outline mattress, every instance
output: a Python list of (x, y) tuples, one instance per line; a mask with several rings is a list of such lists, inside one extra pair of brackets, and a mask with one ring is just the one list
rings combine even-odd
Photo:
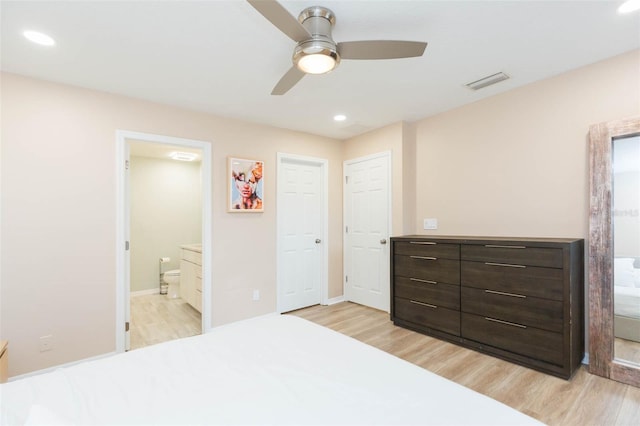
[(0, 385), (0, 423), (5, 425), (20, 424), (293, 424), (382, 424), (531, 425), (539, 422), (501, 403), (370, 346), (298, 317), (273, 314), (219, 327), (204, 335), (177, 340), (64, 368)]

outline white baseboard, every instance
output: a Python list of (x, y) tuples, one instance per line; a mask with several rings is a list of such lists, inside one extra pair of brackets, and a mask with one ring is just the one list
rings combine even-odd
[(150, 289), (135, 291), (130, 292), (130, 296), (133, 297), (145, 295), (158, 294), (159, 294), (159, 288), (152, 288), (154, 289)]
[(51, 372), (56, 370), (60, 368), (70, 367), (71, 366), (90, 361), (92, 361), (116, 355), (116, 352), (111, 352), (75, 361), (42, 369), (8, 378), (9, 382), (18, 380), (29, 377)]
[(339, 296), (327, 300), (327, 305), (331, 305), (343, 302), (345, 301), (344, 296)]

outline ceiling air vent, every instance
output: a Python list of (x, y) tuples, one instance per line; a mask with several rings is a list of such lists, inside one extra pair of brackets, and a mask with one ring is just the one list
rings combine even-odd
[(467, 87), (473, 90), (478, 90), (485, 87), (492, 85), (510, 78), (508, 75), (502, 72), (497, 73), (472, 82), (465, 85)]

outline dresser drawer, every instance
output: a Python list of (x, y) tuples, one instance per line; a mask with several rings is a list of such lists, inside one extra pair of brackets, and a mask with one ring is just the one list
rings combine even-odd
[(395, 297), (394, 301), (395, 305), (395, 318), (404, 320), (422, 326), (438, 330), (458, 336), (460, 335), (460, 312), (435, 305), (430, 306), (421, 302), (404, 299)]
[(497, 263), (544, 267), (559, 268), (563, 268), (563, 250), (559, 248), (548, 248), (526, 247), (524, 244), (519, 246), (517, 245), (490, 244), (486, 245), (461, 245), (461, 259), (466, 260)]
[(394, 295), (401, 298), (413, 300), (444, 307), (456, 310), (460, 310), (460, 287), (456, 285), (432, 282), (421, 280), (415, 278), (395, 277)]
[(417, 241), (401, 242), (396, 242), (394, 245), (394, 253), (402, 255), (415, 255), (458, 260), (460, 257), (460, 245), (456, 244), (446, 244), (427, 241)]
[(519, 294), (547, 299), (563, 300), (564, 278), (564, 271), (560, 269), (524, 266), (520, 267), (507, 266), (490, 262), (479, 262), (461, 261), (461, 283), (465, 286)]
[(462, 335), (467, 339), (529, 357), (557, 365), (563, 365), (563, 339), (561, 334), (535, 328), (502, 323), (494, 319), (466, 313), (462, 313), (461, 326)]
[(560, 333), (563, 331), (563, 304), (559, 301), (543, 299), (516, 294), (466, 287), (462, 286), (461, 291), (461, 305), (464, 312), (478, 315), (484, 317), (489, 317)]
[(420, 256), (416, 255), (408, 256), (395, 255), (394, 258), (394, 275), (410, 278), (415, 278), (451, 284), (460, 284), (460, 266), (459, 261), (428, 256)]

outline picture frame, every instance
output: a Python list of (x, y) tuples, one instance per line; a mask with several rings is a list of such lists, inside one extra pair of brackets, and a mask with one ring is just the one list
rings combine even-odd
[(228, 194), (227, 211), (235, 213), (259, 213), (264, 212), (264, 161), (260, 160), (242, 158), (229, 156), (228, 159), (228, 165), (227, 169), (228, 177)]

